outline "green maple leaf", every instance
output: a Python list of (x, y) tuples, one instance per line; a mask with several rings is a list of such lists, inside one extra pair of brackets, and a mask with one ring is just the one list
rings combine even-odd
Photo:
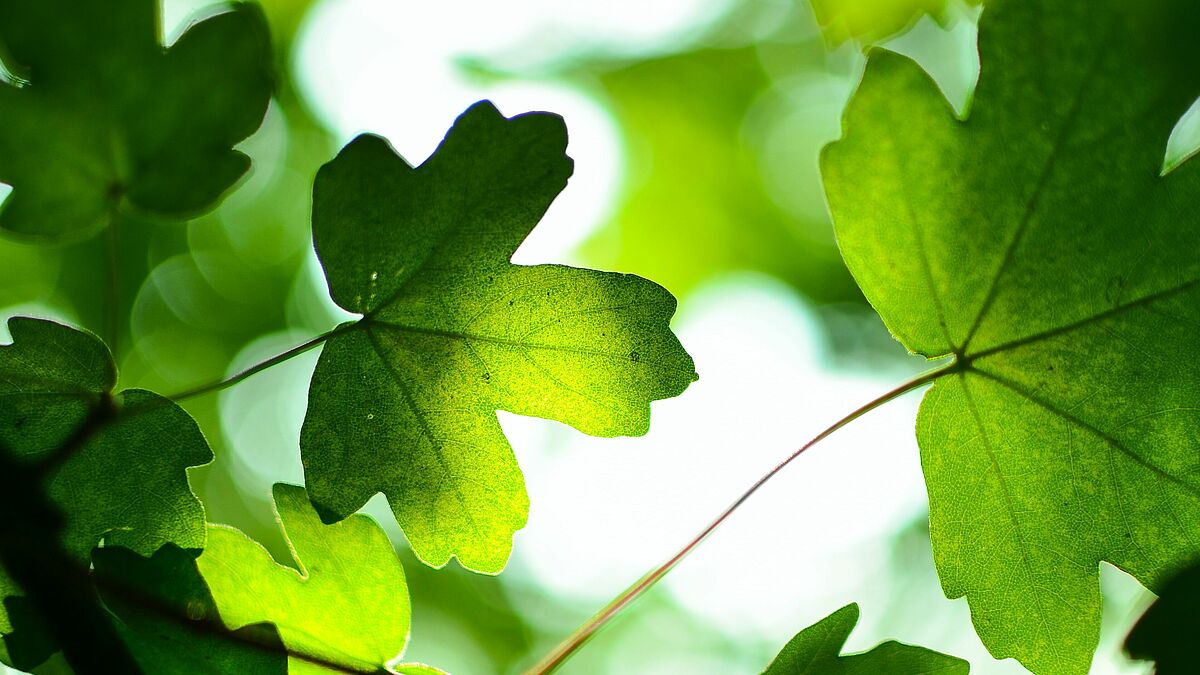
[(364, 318), (342, 326), (324, 347), (313, 377), (301, 443), (308, 492), (326, 519), (342, 518), (359, 509), (373, 494), (384, 491), (417, 556), (438, 567), (455, 555), (467, 569), (500, 572), (510, 555), (513, 533), (524, 525), (529, 507), (523, 478), (497, 420), (496, 410), (560, 420), (590, 435), (643, 435), (649, 426), (649, 401), (679, 395), (696, 377), (693, 363), (668, 327), (676, 302), (666, 290), (640, 277), (553, 265), (518, 266), (508, 260), (566, 182), (572, 170), (562, 118), (542, 112), (506, 119), (486, 101), (463, 113), (432, 158), (414, 170), (379, 137), (361, 135), (319, 172), (314, 189), (313, 237), (335, 302)]
[(117, 628), (138, 663), (146, 673), (163, 674), (180, 673), (283, 675), (289, 672), (286, 650), (275, 627), (265, 624), (253, 624), (229, 632), (224, 627), (211, 594), (197, 568), (196, 554), (168, 543), (147, 559), (123, 547), (98, 548), (93, 552), (94, 574), (100, 594), (109, 610), (118, 618)]
[[(333, 525), (323, 524), (302, 488), (278, 483), (274, 489), (275, 509), (299, 570), (277, 564), (263, 547), (239, 531), (225, 526), (210, 526), (208, 544), (197, 564), (226, 624), (235, 628), (260, 623), (275, 623), (288, 650), (357, 671), (440, 672), (418, 664), (389, 665), (403, 652), (409, 635), (411, 612), (404, 572), (388, 538), (370, 517), (358, 514)], [(311, 661), (292, 658), (289, 672), (325, 672)]]
[(866, 652), (844, 656), (839, 653), (859, 619), (859, 609), (856, 603), (851, 603), (797, 634), (787, 644), (766, 670), (763, 675), (871, 675), (881, 673), (889, 675), (967, 675), (970, 666), (966, 661), (921, 647), (890, 641), (882, 643)]
[(1200, 479), (1195, 456), (1200, 430), (1200, 255), (1200, 231), (1193, 218), (1200, 199), (1200, 166), (1190, 162), (1160, 176), (1167, 139), (1175, 123), (1200, 92), (1200, 69), (1196, 68), (1200, 5), (1179, 0), (1142, 3), (1073, 1), (1050, 3), (996, 1), (982, 15), (979, 40), (982, 74), (969, 121), (956, 121), (933, 83), (909, 59), (876, 50), (845, 116), (845, 138), (826, 149), (823, 170), (839, 242), (847, 265), (894, 335), (910, 350), (929, 357), (955, 355), (956, 363), (925, 395), (916, 428), (929, 495), (934, 558), (947, 597), (967, 596), (978, 633), (995, 657), (1015, 657), (1035, 672), (1085, 673), (1097, 643), (1101, 608), (1098, 563), (1105, 559), (1155, 589), (1169, 571), (1200, 552)]
[[(168, 541), (184, 548), (202, 548), (206, 539), (203, 507), (189, 488), (186, 468), (211, 462), (212, 454), (192, 417), (169, 401), (145, 390), (127, 390), (113, 396), (117, 372), (106, 346), (90, 334), (48, 321), (15, 317), (7, 323), (14, 343), (0, 347), (0, 443), (20, 459), (33, 461), (44, 458), (65, 445), (106, 406), (136, 408), (136, 413), (118, 417), (102, 426), (47, 476), (46, 491), (67, 516), (62, 545), (85, 565), (91, 550), (101, 540), (148, 555)], [(15, 635), (7, 609), (0, 611), (0, 630), (18, 667), (31, 668), (49, 655), (44, 648), (51, 643), (34, 636)], [(8, 608), (19, 591), (0, 568), (0, 596)], [(41, 644), (24, 650), (13, 641), (28, 645)]]
[(195, 24), (167, 50), (161, 45), (157, 0), (122, 0), (80, 3), (70, 0), (0, 0), (0, 55), (7, 66), (29, 80), (22, 88), (0, 82), (0, 180), (14, 188), (0, 212), (0, 229), (41, 237), (81, 236), (104, 226), (125, 205), (172, 217), (192, 216), (208, 207), (249, 168), (249, 158), (231, 147), (251, 134), (261, 123), (271, 91), (269, 38), (261, 10), (250, 4), (230, 5), (227, 11)]

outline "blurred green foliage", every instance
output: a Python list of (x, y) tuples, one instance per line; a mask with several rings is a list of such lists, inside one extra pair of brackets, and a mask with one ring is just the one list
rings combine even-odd
[[(681, 294), (722, 271), (756, 269), (789, 281), (820, 301), (858, 299), (857, 289), (841, 263), (821, 209), (811, 209), (810, 214), (792, 215), (776, 202), (764, 179), (761, 152), (751, 141), (748, 117), (768, 98), (781, 96), (754, 47), (707, 49), (629, 65), (599, 74), (600, 81), (624, 130), (629, 156), (622, 203), (610, 226), (603, 228), (582, 251), (589, 261), (654, 279)], [(807, 174), (801, 159), (784, 189), (803, 192), (810, 202), (820, 205), (820, 186), (813, 161)], [(810, 139), (814, 150), (825, 140), (819, 136)], [(835, 119), (836, 106), (828, 107), (829, 119)]]
[[(622, 128), (630, 155), (620, 207), (609, 227), (602, 228), (584, 248), (584, 257), (605, 267), (636, 273), (658, 281), (678, 294), (685, 294), (706, 279), (729, 271), (756, 270), (778, 276), (820, 301), (848, 301), (860, 296), (839, 258), (824, 214), (815, 160), (817, 147), (836, 136), (838, 101), (818, 101), (800, 123), (780, 119), (789, 81), (777, 82), (765, 68), (757, 46), (732, 49), (705, 49), (632, 64), (598, 74)], [(810, 205), (805, 213), (789, 213), (772, 192), (763, 173), (774, 168), (763, 154), (774, 151), (772, 133), (802, 135), (785, 139), (790, 149), (807, 146), (810, 155), (794, 154), (785, 161), (782, 190), (802, 195), (798, 200)], [(789, 77), (809, 75), (818, 86), (825, 84), (819, 63), (790, 69)], [(793, 47), (785, 58), (803, 57), (803, 47)]]
[[(870, 42), (891, 36), (902, 31), (923, 16), (931, 16), (940, 21), (944, 21), (954, 16), (953, 10), (947, 8), (957, 0), (813, 0), (812, 4), (817, 18), (830, 40), (836, 43), (852, 39)], [(970, 4), (980, 4), (983, 0), (965, 0)]]

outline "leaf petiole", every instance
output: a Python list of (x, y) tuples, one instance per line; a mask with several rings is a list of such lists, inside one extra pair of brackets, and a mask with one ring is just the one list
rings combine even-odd
[(121, 330), (119, 317), (121, 313), (121, 291), (120, 268), (118, 237), (118, 220), (119, 216), (115, 203), (109, 212), (107, 227), (104, 235), (106, 252), (107, 292), (104, 321), (104, 337), (114, 358), (119, 358), (118, 345)]
[(176, 402), (218, 391), (231, 387), (254, 375), (309, 351), (333, 337), (357, 326), (359, 322), (350, 322), (342, 324), (299, 345), (261, 362), (249, 367), (230, 377), (214, 382), (192, 388), (168, 397), (171, 401)]
[(111, 395), (103, 398), (80, 428), (56, 450), (37, 464), (41, 471), (47, 472), (59, 466), (69, 458), (101, 429), (118, 418), (126, 418), (161, 406), (164, 401), (174, 403), (229, 388), (254, 375), (313, 349), (335, 336), (357, 326), (358, 322), (349, 322), (337, 327), (227, 378), (196, 387), (157, 401), (123, 408), (115, 408)]
[(945, 375), (961, 370), (964, 364), (954, 357), (950, 362), (906, 382), (861, 406), (820, 432), (760, 478), (709, 524), (669, 559), (642, 577), (561, 642), (538, 663), (526, 671), (524, 675), (544, 675), (555, 671), (605, 625), (652, 587), (702, 543), (756, 492), (765, 484), (808, 449), (860, 417), (890, 401), (928, 384)]

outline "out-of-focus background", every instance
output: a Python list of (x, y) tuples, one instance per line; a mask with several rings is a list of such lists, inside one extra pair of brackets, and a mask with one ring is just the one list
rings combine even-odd
[[(839, 115), (862, 69), (864, 45), (875, 43), (911, 55), (932, 73), (953, 105), (964, 106), (979, 70), (974, 50), (976, 6), (927, 0), (790, 0), (608, 0), (604, 2), (441, 0), (262, 0), (275, 40), (282, 82), (262, 128), (242, 146), (255, 159), (253, 172), (216, 212), (182, 226), (132, 220), (122, 223), (119, 361), (122, 384), (171, 393), (239, 370), (333, 327), (344, 315), (330, 302), (310, 243), (308, 214), (313, 173), (362, 130), (383, 134), (414, 165), (429, 156), (456, 115), (477, 99), (491, 98), (506, 115), (546, 109), (565, 116), (577, 172), (515, 261), (565, 263), (640, 274), (667, 286), (681, 301), (675, 325), (702, 378), (680, 398), (654, 404), (650, 434), (636, 439), (592, 439), (558, 423), (500, 414), (527, 479), (533, 508), (507, 571), (498, 577), (424, 567), (412, 556), (381, 497), (367, 507), (390, 533), (405, 561), (415, 608), (409, 658), (462, 674), (515, 672), (530, 664), (628, 584), (673, 552), (766, 470), (825, 425), (926, 367), (890, 338), (839, 259), (819, 184), (818, 150), (839, 135)], [(973, 634), (965, 601), (944, 599), (931, 560), (924, 489), (913, 431), (917, 394), (872, 413), (812, 451), (769, 485), (639, 604), (568, 663), (565, 673), (758, 673), (791, 635), (850, 601), (860, 602), (863, 618), (848, 647), (858, 651), (890, 637), (969, 658), (975, 674), (1024, 672), (1015, 662), (993, 660)], [(236, 525), (288, 560), (268, 499), (273, 481), (302, 482), (298, 438), (315, 351), (229, 389), (188, 403), (214, 447), (216, 462), (191, 474), (212, 520)], [(0, 240), (0, 315), (47, 316), (100, 331), (106, 314), (104, 244), (98, 240), (49, 249)], [(1094, 673), (1145, 672), (1121, 656), (1119, 642), (1149, 597), (1124, 573), (1104, 567), (1105, 621)], [(166, 0), (162, 17), (165, 40), (171, 42), (210, 4), (207, 0)], [(908, 16), (921, 7), (936, 10), (910, 28)]]

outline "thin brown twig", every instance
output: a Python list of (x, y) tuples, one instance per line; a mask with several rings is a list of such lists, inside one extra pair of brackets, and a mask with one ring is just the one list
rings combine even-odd
[(652, 587), (702, 543), (754, 494), (765, 484), (807, 450), (854, 420), (896, 398), (930, 383), (942, 376), (959, 369), (960, 363), (956, 359), (945, 365), (925, 373), (889, 391), (849, 413), (806, 442), (747, 489), (728, 507), (670, 558), (638, 580), (561, 642), (538, 663), (526, 671), (526, 675), (545, 675), (556, 670), (603, 627)]

